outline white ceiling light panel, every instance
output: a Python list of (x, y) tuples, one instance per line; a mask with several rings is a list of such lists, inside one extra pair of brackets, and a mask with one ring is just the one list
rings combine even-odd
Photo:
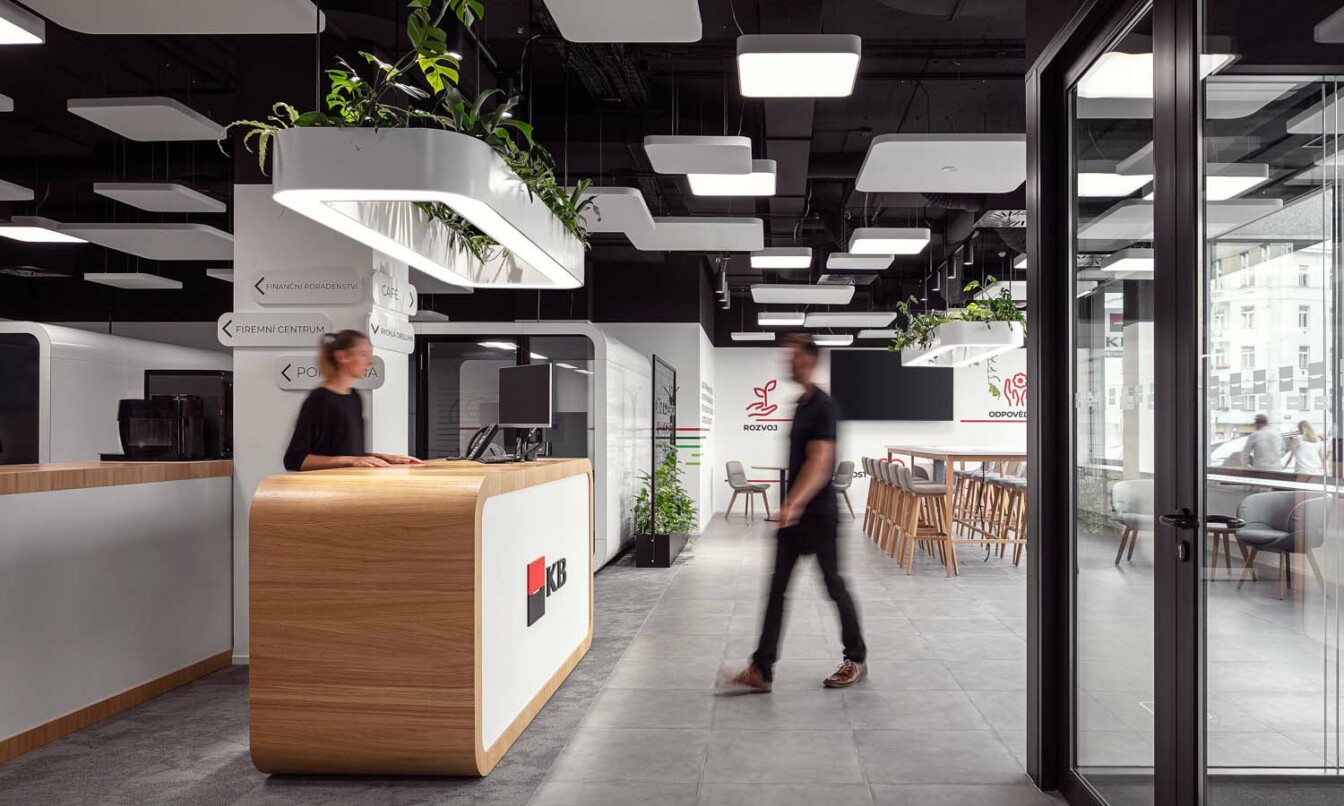
[(1026, 180), (1026, 143), (1025, 134), (893, 134), (877, 136), (872, 142), (856, 181), (856, 189), (865, 192), (954, 193), (1008, 193), (1019, 187)]
[(31, 189), (6, 181), (0, 179), (0, 201), (10, 202), (15, 201), (32, 201), (35, 195)]
[(16, 5), (9, 0), (0, 0), (0, 45), (15, 45), (42, 44), (45, 40), (45, 20)]
[(13, 99), (6, 95), (0, 94), (0, 113), (6, 113), (14, 111), (14, 104)]
[(829, 311), (808, 312), (805, 322), (806, 327), (872, 328), (885, 328), (893, 322), (896, 316), (895, 312)]
[(594, 200), (594, 208), (590, 208), (583, 213), (589, 233), (618, 233), (651, 232), (655, 224), (640, 189), (625, 187), (590, 187), (587, 196)]
[(783, 326), (802, 327), (807, 315), (801, 312), (760, 311), (757, 316), (757, 325), (762, 326)]
[(814, 336), (814, 343), (820, 347), (831, 347), (848, 346), (853, 344), (854, 339), (854, 335), (838, 335), (827, 334)]
[(898, 333), (895, 329), (863, 329), (858, 332), (857, 338), (862, 339), (894, 339)]
[[(1082, 225), (1079, 234), (1080, 240), (1125, 241), (1151, 241), (1154, 235), (1153, 212), (1153, 200), (1124, 200)], [(1205, 207), (1205, 238), (1216, 238), (1282, 208), (1282, 199), (1233, 199), (1225, 201), (1208, 203)]]
[(1210, 201), (1224, 201), (1235, 198), (1259, 186), (1269, 180), (1269, 168), (1268, 164), (1244, 163), (1214, 163), (1206, 166), (1206, 198)]
[(739, 136), (655, 135), (645, 136), (644, 146), (651, 165), (655, 172), (667, 174), (750, 174), (753, 169), (751, 138)]
[(1099, 271), (1121, 275), (1146, 275), (1151, 277), (1155, 266), (1154, 249), (1130, 248), (1121, 250), (1108, 256), (1099, 267)]
[(855, 229), (851, 235), (849, 243), (849, 252), (853, 254), (870, 255), (904, 255), (919, 254), (928, 246), (931, 238), (931, 231), (927, 228), (878, 228), (864, 227)]
[(1344, 6), (1326, 17), (1314, 27), (1313, 35), (1316, 42), (1321, 43), (1344, 43)]
[(751, 285), (752, 299), (758, 304), (829, 304), (844, 305), (852, 301), (855, 288), (851, 285), (764, 284)]
[(147, 97), (70, 99), (66, 104), (70, 112), (129, 139), (144, 142), (218, 140), (224, 131), (222, 126), (171, 97)]
[[(1080, 98), (1129, 98), (1152, 99), (1154, 80), (1153, 53), (1126, 53), (1114, 51), (1103, 54), (1097, 59), (1078, 83), (1077, 93)], [(1208, 53), (1200, 55), (1201, 78), (1205, 78), (1222, 69), (1236, 60), (1236, 56), (1231, 54)]]
[(63, 244), (86, 243), (84, 239), (61, 231), (65, 225), (47, 218), (34, 216), (14, 216), (9, 223), (0, 223), (0, 237), (30, 243), (59, 243)]
[(702, 196), (773, 196), (776, 191), (776, 161), (768, 159), (752, 160), (751, 173), (743, 174), (691, 173), (687, 176), (693, 195)]
[(138, 272), (108, 272), (106, 273), (86, 273), (82, 276), (87, 281), (126, 290), (175, 290), (183, 288), (183, 284), (179, 281), (157, 275)]
[(129, 183), (99, 182), (92, 185), (94, 193), (145, 211), (179, 213), (224, 213), (227, 209), (226, 204), (180, 184), (172, 183)]
[(702, 36), (702, 24), (698, 0), (582, 0), (545, 0), (545, 4), (564, 38), (570, 42), (597, 43), (698, 42)]
[(827, 257), (826, 268), (830, 271), (879, 271), (884, 270), (890, 266), (894, 260), (894, 255), (886, 254), (873, 255), (867, 254), (833, 253)]
[(781, 270), (810, 268), (812, 259), (812, 249), (808, 247), (772, 247), (753, 252), (750, 257), (750, 264), (752, 268)]
[(730, 334), (733, 341), (746, 342), (772, 342), (776, 340), (776, 334), (772, 332), (734, 332)]
[(760, 34), (739, 36), (737, 46), (740, 92), (743, 97), (797, 98), (818, 97), (846, 97), (852, 94), (861, 55), (861, 40), (859, 36), (844, 34)]
[(234, 282), (234, 269), (230, 268), (208, 268), (205, 272), (207, 277), (230, 283)]
[(100, 246), (153, 260), (233, 260), (233, 235), (206, 225), (187, 223), (82, 223), (61, 225), (61, 232), (79, 237)]
[(156, 35), (308, 34), (324, 28), (325, 19), (310, 0), (175, 0), (167, 7), (162, 0), (25, 0), (26, 5), (62, 27), (88, 34)]
[(1013, 261), (1013, 268), (1023, 270), (1027, 269), (1029, 266), (1029, 259), (1027, 254), (1021, 254)]
[(1119, 173), (1119, 163), (1095, 160), (1079, 162), (1076, 180), (1076, 192), (1079, 197), (1090, 198), (1120, 197), (1129, 196), (1154, 180), (1151, 172)]
[(746, 252), (758, 251), (764, 248), (763, 220), (758, 218), (708, 217), (660, 217), (654, 219), (655, 227), (651, 233), (628, 233), (632, 244), (641, 251), (723, 251)]

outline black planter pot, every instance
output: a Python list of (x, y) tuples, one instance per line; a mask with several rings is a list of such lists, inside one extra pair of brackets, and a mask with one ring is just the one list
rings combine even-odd
[(688, 542), (688, 534), (637, 534), (635, 538), (636, 566), (643, 568), (669, 568)]

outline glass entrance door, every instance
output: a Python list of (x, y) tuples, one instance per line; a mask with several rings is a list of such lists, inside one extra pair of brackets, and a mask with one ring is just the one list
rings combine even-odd
[(1172, 347), (1160, 343), (1154, 326), (1153, 73), (1152, 13), (1147, 11), (1129, 23), (1071, 88), (1072, 234), (1074, 276), (1072, 389), (1074, 393), (1073, 636), (1072, 748), (1074, 769), (1104, 801), (1116, 804), (1154, 803), (1155, 562), (1155, 355)]

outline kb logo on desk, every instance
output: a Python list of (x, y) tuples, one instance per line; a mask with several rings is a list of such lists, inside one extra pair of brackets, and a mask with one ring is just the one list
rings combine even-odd
[(530, 627), (545, 615), (545, 600), (552, 593), (563, 587), (567, 580), (566, 559), (562, 558), (548, 566), (543, 556), (527, 564), (527, 623)]

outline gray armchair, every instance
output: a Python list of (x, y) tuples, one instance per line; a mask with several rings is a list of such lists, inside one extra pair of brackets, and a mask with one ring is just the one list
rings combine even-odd
[(725, 520), (731, 515), (732, 509), (739, 495), (744, 495), (744, 513), (749, 520), (752, 513), (754, 496), (759, 494), (764, 502), (767, 518), (771, 517), (767, 494), (769, 484), (749, 482), (742, 463), (738, 461), (728, 461), (726, 464), (727, 480), (733, 492), (725, 514)]
[(846, 460), (838, 463), (832, 482), (834, 488), (843, 498), (851, 514), (851, 517), (856, 519), (856, 515), (852, 507), (848, 492), (853, 483), (854, 471), (854, 461)]
[(1293, 552), (1305, 555), (1318, 581), (1323, 578), (1310, 550), (1323, 545), (1327, 517), (1331, 517), (1327, 499), (1319, 497), (1305, 500), (1301, 492), (1279, 491), (1252, 494), (1243, 499), (1236, 515), (1247, 523), (1236, 532), (1238, 543), (1248, 550), (1246, 562), (1236, 588), (1241, 589), (1247, 577), (1254, 573), (1254, 563), (1260, 552), (1274, 552), (1280, 555), (1278, 597), (1283, 600), (1286, 587), (1291, 587), (1291, 571), (1288, 558)]
[(1155, 499), (1152, 479), (1137, 479), (1117, 482), (1112, 489), (1111, 495), (1113, 512), (1122, 527), (1121, 540), (1114, 563), (1118, 565), (1122, 557), (1131, 561), (1139, 532), (1152, 532), (1154, 528)]

